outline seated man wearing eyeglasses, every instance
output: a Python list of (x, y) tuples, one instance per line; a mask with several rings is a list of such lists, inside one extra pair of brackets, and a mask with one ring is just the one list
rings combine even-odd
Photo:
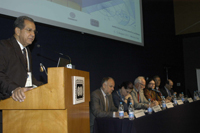
[[(146, 82), (144, 77), (140, 76), (136, 78), (134, 82), (133, 92), (132, 90), (131, 94), (134, 102), (134, 107), (137, 109), (145, 109), (149, 107), (148, 101), (144, 95), (143, 89), (145, 88)], [(151, 103), (151, 105), (152, 107), (158, 105), (158, 102), (155, 102)]]
[(174, 92), (176, 95), (177, 93), (173, 91), (172, 87), (173, 89), (173, 81), (171, 79), (167, 79), (169, 80), (166, 80), (165, 85), (163, 88), (161, 88), (162, 95), (165, 96), (165, 99), (169, 99), (167, 100), (172, 101), (172, 97), (174, 96)]

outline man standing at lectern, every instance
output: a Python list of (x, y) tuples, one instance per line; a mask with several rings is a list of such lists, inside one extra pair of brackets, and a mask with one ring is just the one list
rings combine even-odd
[(115, 84), (114, 79), (110, 77), (105, 77), (107, 78), (103, 78), (102, 83), (102, 84), (101, 88), (96, 90), (92, 92), (91, 97), (90, 114), (90, 132), (93, 133), (93, 129), (94, 121), (95, 117), (109, 117), (118, 116), (117, 108), (114, 106), (113, 99), (111, 93), (113, 92)]
[[(14, 25), (14, 36), (6, 40), (1, 40), (0, 43), (0, 100), (2, 100), (8, 98), (12, 95), (13, 100), (21, 102), (23, 102), (25, 98), (25, 96), (24, 92), (25, 92), (33, 88), (34, 84), (35, 85), (37, 86), (42, 84), (43, 83), (37, 81), (32, 75), (31, 62), (31, 56), (29, 48), (26, 47), (31, 44), (32, 44), (35, 38), (36, 31), (36, 27), (33, 19), (30, 18), (26, 16), (20, 16), (15, 20)], [(0, 116), (1, 118), (1, 113)]]
[(34, 20), (26, 16), (20, 16), (15, 20), (14, 25), (14, 36), (6, 40), (1, 40), (0, 43), (0, 100), (5, 99), (11, 96), (12, 94), (12, 98), (16, 101), (22, 102), (25, 98), (24, 92), (28, 91), (28, 90), (32, 89), (33, 84), (37, 86), (43, 84), (39, 82), (32, 76), (31, 63), (31, 56), (29, 48), (26, 46), (31, 45), (35, 38), (36, 30)]

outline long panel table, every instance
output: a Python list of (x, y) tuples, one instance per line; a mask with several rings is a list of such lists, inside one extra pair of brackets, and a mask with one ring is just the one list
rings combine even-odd
[(94, 133), (200, 133), (200, 101), (196, 101), (194, 102), (176, 106), (173, 108), (168, 109), (155, 113), (151, 114), (147, 114), (144, 116), (139, 118), (135, 118), (135, 119), (131, 121), (127, 118), (122, 119), (116, 118), (96, 118), (94, 124)]

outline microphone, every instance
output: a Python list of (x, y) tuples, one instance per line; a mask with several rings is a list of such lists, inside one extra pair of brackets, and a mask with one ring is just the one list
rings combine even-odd
[(156, 92), (160, 93), (161, 92), (155, 89), (150, 89)]
[(46, 50), (51, 51), (60, 55), (65, 56), (69, 59), (69, 64), (71, 64), (71, 59), (68, 55), (64, 55), (64, 54), (50, 49), (40, 46), (42, 45), (37, 44), (37, 47), (40, 48), (44, 48)]
[(46, 69), (42, 63), (40, 63), (40, 72), (44, 72), (44, 70), (47, 76), (48, 76), (48, 74), (46, 70)]
[(156, 89), (150, 89), (152, 90), (159, 94), (161, 97), (162, 95), (161, 91), (160, 91)]

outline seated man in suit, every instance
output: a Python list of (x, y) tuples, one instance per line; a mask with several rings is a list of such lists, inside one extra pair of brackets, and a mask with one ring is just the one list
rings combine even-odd
[[(134, 82), (134, 87), (132, 92), (131, 93), (134, 103), (134, 107), (137, 109), (141, 109), (142, 108), (144, 109), (149, 107), (148, 100), (145, 98), (143, 90), (145, 88), (146, 82), (144, 78), (145, 77), (140, 76), (136, 78)], [(158, 102), (157, 101), (153, 101), (151, 104), (152, 107), (158, 105)]]
[(90, 131), (91, 133), (93, 132), (93, 128), (94, 122), (95, 117), (109, 117), (118, 116), (118, 109), (114, 106), (113, 99), (111, 93), (113, 92), (115, 84), (114, 79), (110, 77), (105, 77), (107, 78), (103, 78), (102, 82), (102, 86), (98, 89), (92, 92), (91, 96), (90, 114)]
[(124, 82), (120, 85), (118, 90), (115, 90), (112, 94), (114, 105), (118, 108), (120, 104), (121, 101), (124, 107), (124, 111), (127, 112), (128, 112), (128, 108), (131, 101), (132, 105), (134, 105), (134, 104), (131, 94), (130, 94), (133, 89), (133, 84), (129, 81), (125, 81), (127, 82)]
[(157, 75), (153, 77), (153, 79), (155, 82), (155, 88), (158, 92), (161, 97), (162, 95), (160, 91), (161, 78)]
[(173, 86), (173, 81), (169, 79), (165, 82), (165, 84), (164, 88), (161, 88), (161, 92), (164, 97), (165, 95), (165, 99), (168, 99), (170, 102), (172, 99), (172, 95), (173, 97), (174, 93), (177, 93), (172, 90)]

